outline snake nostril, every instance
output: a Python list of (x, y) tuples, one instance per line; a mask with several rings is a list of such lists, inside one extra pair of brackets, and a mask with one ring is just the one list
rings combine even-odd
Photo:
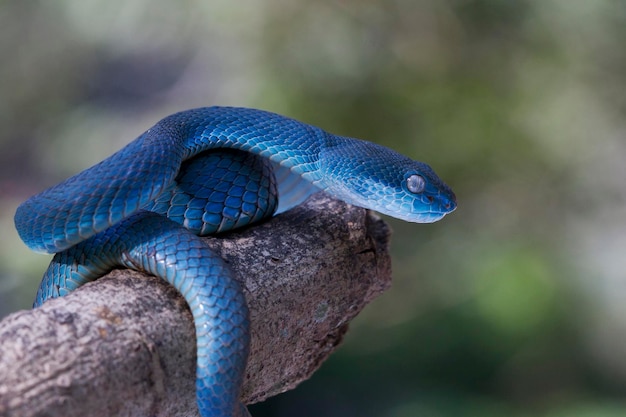
[(444, 206), (446, 208), (444, 209), (451, 210), (455, 208), (456, 208), (456, 202), (453, 200), (448, 200), (448, 202), (447, 200)]
[(433, 203), (434, 199), (435, 198), (431, 196), (427, 196), (427, 200), (428, 198), (429, 203)]

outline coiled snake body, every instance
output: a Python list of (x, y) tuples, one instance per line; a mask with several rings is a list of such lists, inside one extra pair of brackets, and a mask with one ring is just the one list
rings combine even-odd
[(197, 342), (197, 401), (202, 416), (244, 416), (249, 414), (238, 398), (248, 353), (249, 335), (248, 312), (241, 289), (226, 264), (209, 249), (198, 236), (248, 225), (297, 204), (315, 190), (323, 190), (344, 201), (411, 222), (427, 223), (436, 221), (456, 208), (455, 196), (427, 164), (411, 160), (387, 148), (361, 140), (333, 135), (313, 126), (269, 112), (242, 108), (211, 107), (185, 111), (166, 117), (125, 147), (104, 161), (29, 199), (16, 209), (15, 222), (20, 237), (32, 250), (56, 254), (42, 280), (34, 305), (38, 306), (48, 299), (61, 296), (119, 266), (141, 270), (164, 278), (180, 291), (190, 306), (195, 322)]

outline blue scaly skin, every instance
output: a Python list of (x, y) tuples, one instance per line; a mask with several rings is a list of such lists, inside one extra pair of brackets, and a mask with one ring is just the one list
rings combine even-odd
[(455, 195), (428, 165), (407, 158), (387, 148), (361, 140), (333, 135), (313, 126), (269, 112), (242, 108), (209, 107), (185, 111), (166, 117), (124, 148), (100, 163), (31, 198), (18, 207), (14, 220), (20, 237), (32, 250), (56, 254), (43, 279), (35, 299), (35, 307), (49, 299), (61, 296), (117, 267), (132, 268), (164, 278), (178, 289), (189, 304), (195, 321), (197, 342), (197, 403), (203, 417), (228, 417), (249, 415), (239, 398), (248, 352), (249, 336), (248, 312), (241, 288), (226, 265), (196, 236), (229, 230), (254, 223), (297, 204), (314, 191), (323, 190), (341, 200), (411, 222), (426, 223), (437, 221), (456, 208)]

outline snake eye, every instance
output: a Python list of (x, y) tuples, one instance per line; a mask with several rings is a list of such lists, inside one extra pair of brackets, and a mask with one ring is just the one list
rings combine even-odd
[(418, 194), (424, 191), (425, 185), (425, 180), (422, 176), (415, 174), (411, 174), (406, 180), (406, 184), (408, 189), (411, 193)]

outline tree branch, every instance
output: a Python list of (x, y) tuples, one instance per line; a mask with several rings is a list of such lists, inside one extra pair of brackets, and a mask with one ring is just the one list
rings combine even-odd
[[(63, 298), (51, 300), (38, 309), (14, 313), (0, 323), (0, 416), (14, 417), (49, 416), (179, 416), (198, 415), (195, 400), (195, 336), (191, 315), (184, 301), (173, 288), (160, 279), (129, 270), (117, 270)], [(229, 262), (244, 284), (251, 312), (252, 343), (243, 395), (244, 402), (253, 403), (293, 388), (311, 375), (340, 343), (350, 321), (366, 304), (390, 285), (390, 259), (387, 251), (389, 230), (384, 222), (366, 211), (318, 194), (302, 205), (259, 226), (215, 238), (207, 238), (208, 243)]]

